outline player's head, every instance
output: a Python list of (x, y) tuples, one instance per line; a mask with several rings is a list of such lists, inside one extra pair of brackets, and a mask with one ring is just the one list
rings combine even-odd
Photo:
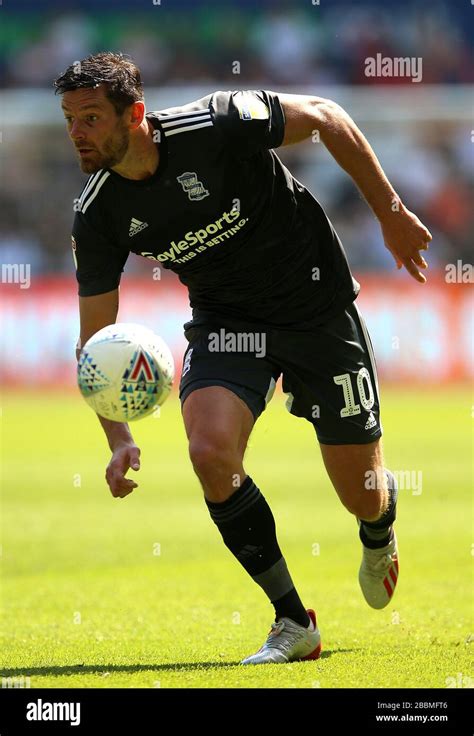
[(123, 55), (110, 52), (100, 52), (72, 64), (54, 81), (55, 93), (63, 95), (62, 106), (67, 123), (68, 133), (79, 155), (81, 169), (86, 173), (93, 173), (102, 168), (111, 168), (119, 164), (127, 152), (130, 142), (130, 135), (141, 125), (145, 112), (144, 99), (140, 71), (134, 63)]

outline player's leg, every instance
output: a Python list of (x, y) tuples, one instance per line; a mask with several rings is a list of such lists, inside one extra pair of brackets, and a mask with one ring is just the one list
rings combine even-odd
[[(381, 440), (380, 405), (377, 377), (371, 342), (364, 322), (355, 304), (351, 304), (343, 312), (314, 330), (309, 335), (283, 336), (284, 350), (283, 387), (290, 395), (288, 407), (293, 414), (307, 418), (315, 428), (328, 474), (343, 504), (359, 521), (359, 535), (363, 545), (363, 559), (359, 575), (359, 579), (364, 596), (370, 605), (378, 609), (387, 605), (393, 593), (398, 576), (398, 564), (396, 540), (392, 527), (396, 514), (397, 488), (393, 474), (385, 468)], [(307, 357), (305, 363), (298, 363), (294, 357), (302, 353)]]
[(369, 444), (331, 445), (320, 443), (321, 451), (325, 466), (332, 483), (342, 503), (359, 521), (359, 535), (363, 545), (363, 558), (359, 573), (359, 581), (366, 601), (374, 608), (383, 608), (388, 604), (395, 590), (399, 572), (397, 542), (393, 525), (396, 518), (397, 486), (394, 476), (384, 465), (381, 438)]
[[(192, 325), (185, 332), (189, 345), (184, 358), (180, 392), (191, 460), (204, 489), (205, 501), (227, 547), (257, 584), (263, 589), (275, 608), (275, 625), (279, 632), (278, 643), (285, 644), (283, 651), (272, 648), (246, 659), (244, 663), (258, 663), (266, 661), (279, 661), (319, 655), (320, 641), (312, 610), (308, 614), (299, 597), (278, 544), (273, 514), (261, 491), (245, 472), (243, 460), (248, 438), (254, 423), (270, 399), (280, 372), (276, 364), (260, 354), (243, 351), (229, 353), (225, 350), (216, 352), (214, 339), (221, 329), (247, 335), (256, 327), (227, 319), (224, 326), (219, 318), (217, 323)], [(271, 335), (265, 335), (264, 345), (269, 346)]]
[(331, 481), (341, 501), (348, 511), (360, 519), (369, 522), (377, 521), (387, 509), (388, 503), (388, 492), (386, 478), (384, 474), (384, 465), (381, 438), (367, 444), (354, 444), (332, 445), (320, 443), (320, 447), (324, 463)]
[[(243, 460), (248, 438), (256, 419), (250, 408), (234, 391), (222, 386), (209, 386), (196, 389), (187, 395), (183, 402), (182, 412), (189, 443), (189, 453), (195, 471), (203, 487), (205, 498), (211, 517), (221, 533), (224, 543), (252, 578), (265, 592), (275, 608), (276, 627), (286, 626), (284, 635), (280, 636), (279, 643), (286, 642), (300, 657), (320, 655), (320, 639), (315, 624), (304, 607), (295, 588), (277, 540), (274, 517), (265, 498), (243, 467)], [(244, 663), (251, 663), (287, 661), (288, 651), (270, 649), (246, 659)]]
[(215, 385), (195, 390), (189, 394), (182, 407), (183, 417), (189, 444), (189, 454), (194, 470), (200, 481), (207, 501), (215, 503), (225, 502), (247, 478), (243, 465), (243, 460), (248, 440), (255, 421), (252, 412), (242, 399), (227, 388)]
[(233, 391), (221, 386), (210, 386), (194, 390), (186, 396), (183, 405), (183, 416), (188, 437), (190, 458), (204, 490), (205, 500), (212, 519), (218, 528), (225, 544), (248, 573), (263, 589), (274, 606), (276, 618), (287, 616), (302, 624), (309, 625), (308, 615), (295, 589), (277, 540), (275, 522), (269, 505), (251, 477), (247, 475), (243, 467), (243, 459), (247, 441), (254, 423), (254, 417), (250, 409)]

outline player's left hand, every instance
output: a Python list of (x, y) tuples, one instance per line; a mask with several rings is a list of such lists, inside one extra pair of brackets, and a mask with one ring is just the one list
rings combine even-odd
[(432, 236), (428, 229), (424, 226), (415, 214), (403, 207), (397, 212), (393, 212), (385, 219), (380, 222), (386, 248), (391, 252), (399, 270), (403, 265), (413, 278), (421, 283), (426, 283), (426, 278), (419, 269), (427, 269), (428, 265), (420, 252), (429, 248), (428, 243), (432, 240)]

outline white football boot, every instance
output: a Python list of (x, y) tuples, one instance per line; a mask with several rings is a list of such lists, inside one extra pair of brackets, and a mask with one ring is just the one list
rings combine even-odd
[(303, 627), (288, 617), (283, 617), (277, 622), (272, 623), (267, 640), (257, 652), (241, 661), (242, 664), (287, 663), (293, 661), (319, 659), (321, 652), (321, 640), (320, 633), (317, 627), (316, 616), (314, 610), (308, 608), (307, 612), (311, 620), (309, 628)]
[(393, 530), (393, 537), (389, 544), (380, 549), (369, 549), (363, 545), (363, 557), (359, 572), (359, 583), (365, 599), (370, 606), (376, 609), (382, 609), (391, 601), (398, 580), (399, 570), (397, 539)]

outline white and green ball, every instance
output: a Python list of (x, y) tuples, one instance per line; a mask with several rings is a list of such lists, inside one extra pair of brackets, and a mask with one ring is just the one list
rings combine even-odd
[(172, 354), (166, 342), (151, 330), (139, 324), (129, 323), (117, 323), (105, 327), (93, 335), (82, 348), (77, 367), (77, 378), (80, 392), (90, 407), (98, 414), (105, 418), (119, 422), (127, 422), (140, 419), (152, 413), (155, 407), (162, 405), (170, 393), (174, 377), (174, 363)]

